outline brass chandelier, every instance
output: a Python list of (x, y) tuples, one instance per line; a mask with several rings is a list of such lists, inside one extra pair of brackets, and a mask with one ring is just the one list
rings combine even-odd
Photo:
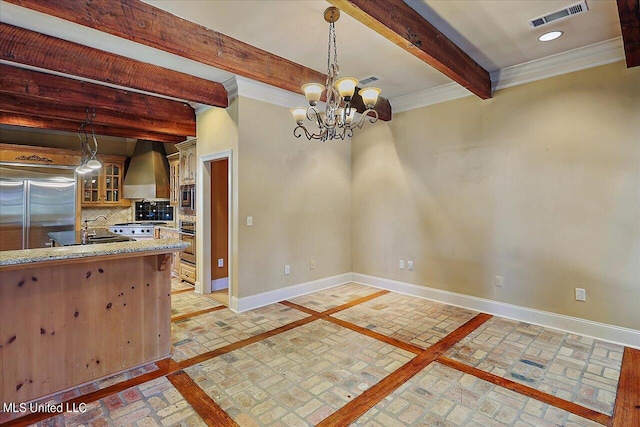
[[(325, 85), (317, 83), (308, 83), (301, 86), (310, 107), (297, 107), (289, 109), (297, 125), (294, 129), (293, 133), (298, 139), (304, 134), (308, 140), (319, 140), (323, 142), (336, 139), (342, 140), (353, 135), (353, 130), (362, 128), (368, 116), (370, 123), (375, 123), (378, 119), (378, 113), (373, 109), (381, 92), (380, 88), (370, 87), (359, 89), (358, 94), (362, 99), (366, 109), (356, 122), (355, 117), (356, 109), (350, 105), (359, 80), (349, 77), (338, 78), (339, 70), (336, 40), (335, 23), (339, 18), (340, 10), (333, 6), (326, 9), (324, 13), (324, 20), (329, 23), (329, 37), (327, 61), (327, 77)], [(316, 106), (326, 88), (326, 105), (324, 111), (320, 111)], [(318, 130), (311, 133), (304, 125), (305, 119), (316, 123)]]

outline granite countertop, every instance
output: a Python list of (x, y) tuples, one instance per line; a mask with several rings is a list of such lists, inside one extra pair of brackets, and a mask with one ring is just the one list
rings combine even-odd
[(107, 255), (117, 255), (131, 253), (138, 253), (150, 251), (158, 251), (165, 250), (169, 252), (181, 251), (188, 247), (189, 243), (176, 239), (155, 239), (151, 240), (131, 241), (126, 242), (68, 246), (63, 247), (30, 249), (24, 250), (0, 251), (0, 267), (5, 266), (27, 264), (35, 262), (40, 262), (84, 258)]

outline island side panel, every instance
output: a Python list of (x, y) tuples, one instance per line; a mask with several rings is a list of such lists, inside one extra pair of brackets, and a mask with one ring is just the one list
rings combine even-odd
[(0, 367), (2, 374), (0, 389), (0, 402), (25, 402), (133, 367), (170, 356), (170, 269), (158, 270), (158, 255), (126, 254), (120, 259), (102, 259), (98, 257), (79, 259), (74, 263), (31, 267), (27, 265), (22, 269), (0, 270)]

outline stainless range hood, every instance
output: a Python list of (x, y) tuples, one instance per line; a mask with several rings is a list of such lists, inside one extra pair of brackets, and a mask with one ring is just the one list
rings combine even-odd
[(160, 200), (168, 200), (170, 192), (169, 173), (169, 166), (163, 144), (158, 142), (139, 140), (137, 143), (124, 180), (123, 191), (124, 198), (133, 199)]

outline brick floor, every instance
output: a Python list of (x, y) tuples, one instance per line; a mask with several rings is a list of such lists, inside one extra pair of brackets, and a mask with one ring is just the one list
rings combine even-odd
[(376, 427), (424, 426), (454, 426), (477, 427), (508, 426), (527, 427), (553, 427), (557, 426), (574, 427), (593, 427), (602, 425), (567, 412), (452, 369), (435, 362), (430, 365), (369, 411), (355, 422), (351, 426)]
[(210, 298), (208, 298), (194, 292), (186, 292), (184, 293), (174, 294), (171, 298), (171, 315), (176, 316), (194, 312), (222, 305), (222, 304)]
[(349, 283), (306, 295), (291, 299), (290, 301), (305, 307), (321, 312), (334, 308), (380, 291), (379, 289), (355, 283)]
[(612, 415), (622, 358), (623, 347), (589, 338), (502, 318), (493, 318), (457, 344), (450, 350), (447, 356), (483, 370), (529, 386), (609, 415)]
[(173, 360), (181, 361), (273, 329), (306, 317), (304, 313), (281, 304), (274, 304), (242, 313), (235, 313), (228, 309), (224, 309), (172, 323), (171, 331), (173, 346)]
[(432, 345), (475, 316), (478, 313), (472, 311), (431, 301), (421, 298), (394, 293), (390, 293), (334, 314), (335, 317), (386, 335), (404, 342), (410, 343), (422, 348), (426, 348)]
[(109, 396), (87, 405), (83, 413), (78, 406), (78, 412), (68, 412), (33, 425), (38, 427), (53, 426), (137, 426), (141, 427), (154, 426), (201, 426), (206, 425), (181, 395), (164, 376), (157, 379)]
[(241, 425), (314, 425), (414, 357), (412, 353), (407, 352), (323, 320), (318, 320), (192, 367), (185, 370), (201, 388)]

